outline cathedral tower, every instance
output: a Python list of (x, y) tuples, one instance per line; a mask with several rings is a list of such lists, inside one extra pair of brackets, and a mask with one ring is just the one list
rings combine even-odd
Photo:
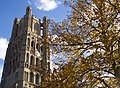
[(32, 14), (32, 9), (29, 5), (26, 9), (26, 13), (22, 19), (15, 18), (13, 26), (12, 33), (7, 50), (5, 59), (3, 72), (2, 76), (1, 83), (2, 88), (36, 88), (36, 87), (41, 85), (42, 80), (44, 80), (44, 77), (46, 73), (50, 71), (50, 61), (49, 46), (47, 42), (48, 34), (48, 22), (47, 17), (43, 17), (43, 21), (42, 21), (34, 16)]

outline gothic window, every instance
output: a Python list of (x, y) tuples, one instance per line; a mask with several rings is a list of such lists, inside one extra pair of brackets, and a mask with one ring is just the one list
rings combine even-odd
[(39, 44), (37, 42), (36, 47), (37, 51), (39, 51), (40, 53)]
[(41, 29), (40, 35), (43, 37), (43, 29)]
[(30, 61), (30, 65), (34, 65), (34, 58), (35, 57), (31, 56)]
[(38, 42), (36, 45), (36, 49), (40, 48), (39, 47)]
[(40, 65), (39, 64), (39, 60), (40, 59), (36, 58), (36, 66)]
[(19, 27), (20, 29), (21, 31), (22, 29), (22, 22), (21, 22)]
[(50, 62), (49, 61), (47, 66), (49, 71), (50, 69)]
[(33, 72), (30, 72), (30, 82), (34, 83), (34, 76)]
[(30, 46), (30, 38), (29, 37), (27, 42), (28, 44), (26, 45)]
[(18, 61), (17, 56), (15, 60), (16, 60), (16, 64)]
[(12, 46), (12, 50), (14, 53), (15, 48), (14, 50), (14, 46)]
[(12, 67), (14, 70), (15, 64), (15, 60), (13, 60), (12, 63), (13, 64)]
[(36, 74), (36, 84), (39, 84), (39, 76), (40, 75)]
[(29, 53), (27, 53), (26, 60), (27, 64), (29, 61)]
[(21, 53), (19, 53), (19, 58), (21, 58)]
[(39, 24), (37, 23), (34, 24), (34, 29), (37, 30), (39, 29)]
[(28, 81), (28, 72), (24, 72), (24, 80), (27, 81)]
[(15, 44), (15, 52), (17, 49), (17, 44)]
[(41, 52), (43, 52), (43, 46), (41, 46)]
[(15, 60), (13, 60), (13, 70), (15, 67)]
[(33, 40), (31, 43), (31, 47), (34, 48), (35, 46), (35, 44)]

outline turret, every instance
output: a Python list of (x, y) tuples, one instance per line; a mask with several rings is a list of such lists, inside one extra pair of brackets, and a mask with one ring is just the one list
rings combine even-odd
[(19, 24), (20, 20), (17, 18), (14, 19), (14, 24)]
[(48, 35), (48, 20), (46, 16), (44, 16), (43, 19), (43, 27), (44, 31), (43, 29), (44, 33), (43, 35), (45, 39)]
[[(43, 24), (42, 22), (43, 30), (43, 40), (44, 38), (43, 45), (43, 52), (44, 54), (43, 61), (44, 59), (43, 64), (44, 62), (43, 71), (43, 78), (44, 76), (45, 75), (49, 74), (50, 70), (50, 62), (49, 61), (50, 59), (49, 54), (50, 56), (49, 49), (48, 36), (48, 20), (46, 16), (44, 16), (43, 19)], [(45, 80), (44, 78), (42, 79)], [(46, 72), (47, 72), (47, 73), (46, 74)]]
[(13, 27), (12, 34), (11, 38), (14, 39), (16, 37), (18, 33), (18, 29), (20, 21), (18, 18), (15, 18), (14, 20)]
[(29, 6), (27, 6), (26, 11), (26, 15), (32, 15), (32, 8)]
[(29, 6), (27, 6), (26, 11), (26, 13), (24, 17), (25, 19), (25, 27), (29, 28), (27, 27), (29, 26), (30, 28), (31, 24), (32, 12), (32, 8)]

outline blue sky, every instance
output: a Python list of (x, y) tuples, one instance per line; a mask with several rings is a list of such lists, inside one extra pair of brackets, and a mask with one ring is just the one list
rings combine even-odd
[(62, 21), (62, 20), (67, 17), (65, 16), (69, 13), (66, 12), (70, 9), (66, 6), (64, 6), (64, 0), (1, 0), (0, 3), (0, 12), (1, 10), (0, 15), (0, 79), (1, 77), (2, 69), (4, 61), (6, 49), (11, 35), (13, 23), (15, 17), (22, 18), (24, 16), (26, 8), (28, 5), (32, 7), (32, 11), (33, 15), (37, 16), (38, 18), (42, 19), (43, 16), (47, 16), (49, 19), (53, 19), (58, 22)]

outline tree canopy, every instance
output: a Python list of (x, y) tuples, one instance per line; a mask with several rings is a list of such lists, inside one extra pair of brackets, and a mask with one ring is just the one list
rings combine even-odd
[(65, 5), (69, 6), (72, 9), (67, 19), (64, 19), (61, 23), (57, 23), (53, 21), (50, 22), (50, 34), (51, 36), (49, 40), (52, 48), (53, 53), (58, 55), (55, 62), (59, 67), (58, 69), (54, 70), (55, 71), (51, 74), (51, 78), (45, 80), (47, 81), (42, 84), (43, 87), (50, 88), (98, 88), (116, 88), (120, 86), (120, 0), (65, 0)]

